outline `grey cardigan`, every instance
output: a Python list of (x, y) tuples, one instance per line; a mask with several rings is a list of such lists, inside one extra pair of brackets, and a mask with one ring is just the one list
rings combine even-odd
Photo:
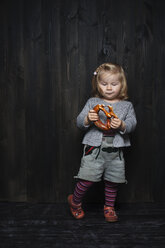
[[(108, 111), (107, 105), (111, 105), (113, 108), (114, 113), (118, 116), (118, 118), (124, 121), (126, 126), (126, 128), (124, 132), (120, 131), (117, 131), (114, 138), (113, 145), (115, 147), (125, 147), (130, 146), (130, 140), (128, 134), (134, 130), (137, 124), (135, 112), (132, 103), (128, 101), (121, 101), (111, 104), (109, 104), (103, 100), (99, 98), (95, 97), (89, 99), (80, 113), (77, 118), (77, 125), (79, 128), (87, 131), (84, 137), (82, 142), (83, 144), (87, 144), (91, 146), (100, 146), (102, 141), (103, 133), (100, 129), (97, 128), (94, 124), (87, 126), (84, 125), (84, 120), (88, 113), (91, 109), (98, 104), (104, 104)], [(106, 118), (106, 117), (102, 111), (99, 111), (99, 115), (102, 122), (105, 122)]]

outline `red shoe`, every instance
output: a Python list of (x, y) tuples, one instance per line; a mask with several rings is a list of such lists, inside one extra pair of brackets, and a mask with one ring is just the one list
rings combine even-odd
[(110, 207), (105, 205), (104, 208), (104, 212), (105, 220), (109, 222), (114, 222), (118, 221), (118, 216), (117, 216), (115, 211), (113, 207)]
[(85, 214), (84, 213), (83, 209), (81, 207), (81, 203), (77, 205), (73, 203), (73, 202), (72, 198), (73, 200), (73, 195), (69, 195), (68, 198), (68, 202), (70, 206), (70, 210), (72, 214), (76, 219), (80, 219), (84, 217)]

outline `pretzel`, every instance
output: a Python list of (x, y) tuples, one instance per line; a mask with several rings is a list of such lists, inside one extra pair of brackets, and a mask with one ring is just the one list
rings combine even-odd
[(109, 130), (111, 127), (110, 122), (111, 124), (111, 119), (112, 117), (117, 118), (118, 118), (113, 111), (113, 110), (112, 106), (108, 105), (107, 107), (109, 108), (109, 112), (105, 110), (104, 106), (103, 104), (100, 104), (96, 105), (93, 109), (97, 114), (101, 109), (104, 112), (107, 118), (107, 120), (105, 124), (100, 120), (100, 119), (94, 122), (95, 125), (99, 128), (103, 130)]

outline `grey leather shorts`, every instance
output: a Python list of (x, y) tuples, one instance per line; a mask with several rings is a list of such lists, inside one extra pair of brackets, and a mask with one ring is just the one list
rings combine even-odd
[(125, 175), (125, 163), (123, 155), (123, 152), (121, 148), (114, 148), (113, 145), (113, 137), (103, 137), (102, 144), (98, 147), (94, 147), (87, 145), (84, 146), (83, 156), (81, 160), (81, 165), (78, 174), (73, 178), (77, 178), (86, 180), (94, 182), (98, 182), (102, 180), (102, 178), (105, 180), (118, 183), (124, 183), (126, 182)]

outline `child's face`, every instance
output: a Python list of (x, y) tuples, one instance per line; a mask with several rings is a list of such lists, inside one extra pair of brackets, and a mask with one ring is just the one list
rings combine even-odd
[(111, 102), (119, 100), (119, 96), (120, 92), (122, 86), (120, 81), (119, 80), (119, 74), (114, 74), (107, 72), (105, 72), (100, 75), (100, 80), (98, 82), (98, 87), (99, 91), (102, 95), (104, 100), (110, 101)]

